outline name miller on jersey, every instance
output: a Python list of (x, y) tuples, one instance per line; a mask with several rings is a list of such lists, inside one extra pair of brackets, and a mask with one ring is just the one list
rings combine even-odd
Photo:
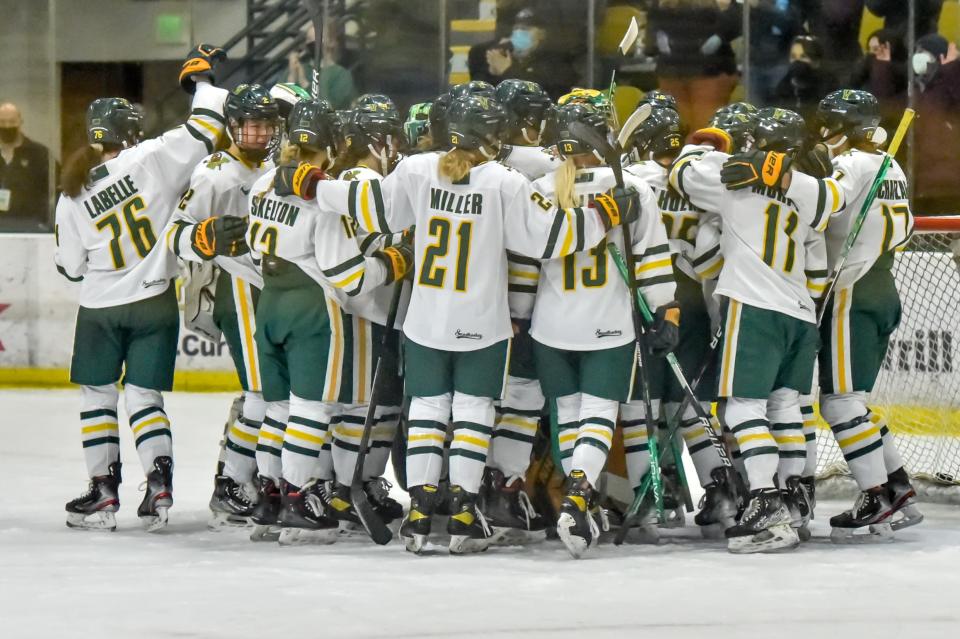
[(283, 201), (263, 196), (256, 196), (251, 203), (250, 214), (255, 217), (283, 224), (290, 226), (294, 225), (300, 213), (300, 207)]
[(482, 194), (478, 193), (460, 194), (460, 195), (443, 190), (432, 186), (431, 190), (430, 207), (435, 210), (461, 215), (482, 215)]
[(122, 178), (95, 193), (88, 199), (84, 200), (84, 205), (91, 219), (95, 218), (119, 205), (139, 191), (129, 174)]

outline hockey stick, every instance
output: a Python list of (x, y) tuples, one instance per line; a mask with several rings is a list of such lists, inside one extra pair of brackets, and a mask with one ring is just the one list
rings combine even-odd
[(308, 8), (315, 33), (314, 46), (314, 63), (312, 71), (311, 84), (311, 97), (315, 100), (319, 99), (320, 95), (320, 70), (322, 58), (322, 52), (323, 28), (328, 11), (328, 0), (305, 0)]
[(871, 208), (892, 161), (908, 131), (916, 113), (913, 109), (907, 108), (904, 113), (875, 178), (870, 188), (854, 223), (843, 244), (838, 263), (831, 276), (825, 290), (817, 319), (817, 325), (821, 325), (827, 304), (852, 249), (859, 235), (868, 213)]
[[(621, 40), (618, 45), (618, 49), (622, 56), (626, 56), (629, 50), (632, 48), (639, 36), (639, 27), (635, 17), (632, 17), (630, 22)], [(617, 114), (614, 102), (614, 97), (616, 89), (616, 68), (611, 72), (611, 78), (608, 90), (608, 99), (610, 104), (611, 114), (611, 119), (615, 127), (619, 128), (618, 114)]]
[(403, 289), (403, 279), (395, 284), (389, 308), (384, 332), (380, 342), (380, 355), (376, 360), (370, 398), (357, 455), (356, 463), (350, 487), (350, 495), (353, 506), (366, 531), (374, 542), (383, 546), (392, 540), (392, 532), (373, 509), (363, 488), (363, 470), (365, 459), (369, 451), (369, 442), (375, 421), (376, 410), (381, 402), (384, 374), (383, 368), (384, 360), (383, 355), (389, 346), (390, 338), (395, 325)]

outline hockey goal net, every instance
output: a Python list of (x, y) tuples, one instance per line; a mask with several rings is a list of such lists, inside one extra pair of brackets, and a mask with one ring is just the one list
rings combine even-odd
[[(960, 502), (960, 315), (960, 216), (916, 218), (915, 234), (896, 258), (894, 273), (903, 308), (901, 323), (894, 334), (870, 401), (870, 408), (885, 418), (920, 496), (928, 500)], [(818, 480), (829, 492), (846, 484), (853, 485), (849, 472), (832, 434), (822, 419), (818, 431)]]

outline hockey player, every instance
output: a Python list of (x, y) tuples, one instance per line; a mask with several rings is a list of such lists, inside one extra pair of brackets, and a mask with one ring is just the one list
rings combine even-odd
[(404, 134), (406, 145), (405, 152), (410, 153), (418, 152), (421, 141), (426, 137), (429, 125), (429, 119), (433, 102), (423, 102), (412, 105), (409, 110), (407, 118), (404, 123)]
[[(544, 261), (533, 312), (531, 329), (536, 367), (545, 395), (557, 402), (559, 451), (567, 485), (557, 524), (557, 532), (570, 553), (577, 558), (599, 537), (599, 530), (590, 511), (596, 507), (596, 487), (612, 443), (617, 417), (623, 402), (624, 434), (629, 480), (637, 488), (649, 467), (646, 426), (633, 405), (628, 405), (636, 366), (636, 341), (629, 289), (618, 273), (606, 243), (615, 243), (623, 254), (623, 233), (615, 228), (588, 251)], [(632, 249), (636, 257), (636, 274), (640, 289), (657, 318), (647, 337), (653, 355), (662, 356), (676, 345), (679, 315), (676, 303), (669, 245), (652, 190), (641, 180), (628, 175), (627, 184), (640, 193), (640, 219), (633, 227)], [(560, 169), (534, 182), (534, 187), (566, 208), (581, 206), (615, 186), (614, 171), (602, 164), (596, 149), (570, 129), (578, 121), (605, 137), (608, 129), (603, 115), (588, 105), (568, 104), (557, 109), (558, 139), (555, 147), (565, 159)]]
[(247, 198), (251, 185), (272, 166), (268, 159), (280, 137), (279, 107), (275, 99), (262, 86), (242, 84), (229, 94), (224, 105), (230, 142), (229, 148), (212, 154), (200, 161), (191, 175), (189, 188), (183, 196), (174, 216), (173, 250), (180, 258), (195, 263), (212, 262), (216, 267), (212, 321), (222, 332), (231, 353), (243, 391), (243, 401), (240, 413), (228, 427), (223, 452), (223, 469), (216, 477), (210, 503), (212, 528), (251, 515), (254, 507), (254, 475), (258, 466), (257, 455), (265, 460), (270, 455), (258, 445), (261, 424), (265, 418), (265, 406), (261, 392), (261, 380), (254, 337), (254, 314), (263, 283), (261, 274), (244, 242), (233, 245), (207, 245), (191, 241), (196, 229), (216, 222), (217, 218), (227, 216), (243, 220), (247, 214)]
[[(339, 412), (341, 388), (350, 381), (343, 379), (346, 361), (365, 362), (348, 356), (344, 347), (341, 305), (347, 300), (402, 277), (411, 263), (408, 248), (387, 247), (366, 258), (358, 248), (354, 221), (339, 213), (353, 207), (327, 206), (320, 196), (321, 211), (309, 210), (303, 200), (276, 190), (277, 173), (271, 169), (252, 186), (249, 204), (250, 222), (249, 241), (253, 257), (261, 258), (265, 285), (257, 315), (256, 339), (262, 368), (267, 415), (276, 415), (276, 421), (263, 423), (271, 431), (270, 446), (277, 450), (274, 462), (261, 469), (262, 483), (281, 484), (282, 506), (278, 519), (281, 528), (280, 542), (286, 544), (312, 537), (328, 543), (336, 540), (337, 521), (329, 516), (319, 482), (333, 479), (333, 462), (320, 453), (329, 446), (329, 425)], [(336, 114), (326, 101), (305, 100), (293, 107), (288, 126), (296, 160), (322, 167), (332, 166), (338, 136)], [(315, 187), (322, 197), (323, 191), (342, 182), (324, 182)]]
[[(727, 299), (719, 376), (719, 397), (723, 399), (722, 419), (736, 439), (751, 489), (749, 502), (738, 523), (725, 531), (731, 553), (761, 552), (795, 547), (799, 542), (777, 484), (779, 450), (768, 415), (768, 398), (775, 392), (784, 395), (781, 405), (788, 405), (792, 396), (809, 390), (817, 341), (815, 308), (806, 287), (803, 246), (810, 228), (823, 229), (830, 215), (841, 209), (845, 201), (834, 179), (820, 180), (791, 169), (792, 158), (785, 153), (757, 150), (731, 156), (726, 153), (735, 146), (732, 137), (719, 128), (709, 128), (694, 133), (693, 140), (706, 145), (685, 147), (670, 173), (670, 184), (698, 207), (718, 212), (722, 219), (721, 252), (724, 260), (715, 295)], [(785, 424), (800, 424), (799, 407)]]
[[(676, 355), (685, 375), (691, 380), (708, 356), (712, 330), (703, 287), (695, 267), (695, 241), (702, 211), (688, 201), (667, 182), (668, 171), (682, 147), (679, 114), (672, 108), (660, 106), (653, 109), (650, 115), (638, 128), (628, 143), (640, 161), (624, 167), (627, 172), (644, 180), (653, 190), (674, 258), (673, 277), (676, 282), (676, 295), (682, 319)], [(698, 419), (694, 408), (688, 405), (681, 417), (680, 433), (686, 444), (701, 484), (705, 491), (700, 511), (694, 518), (705, 536), (722, 536), (724, 530), (732, 525), (736, 510), (734, 495), (735, 478), (724, 470), (719, 456)], [(667, 423), (674, 418), (685, 396), (662, 360), (653, 363), (656, 372), (651, 376), (664, 383), (651, 385), (651, 395), (656, 412), (661, 399), (665, 399), (663, 414)], [(708, 413), (715, 393), (715, 360), (711, 356), (696, 392), (702, 406)], [(642, 404), (635, 404), (640, 413), (636, 418), (638, 424), (643, 422)]]
[[(118, 381), (123, 383), (126, 408), (146, 478), (146, 493), (136, 513), (152, 531), (165, 526), (172, 502), (172, 453), (170, 424), (163, 408), (162, 391), (172, 389), (179, 325), (175, 288), (176, 262), (157, 233), (163, 231), (195, 163), (214, 148), (224, 128), (223, 105), (225, 91), (211, 87), (213, 65), (225, 57), (222, 49), (201, 44), (190, 53), (180, 72), (180, 84), (194, 98), (188, 121), (155, 139), (142, 141), (141, 114), (123, 98), (103, 98), (93, 101), (87, 111), (87, 137), (89, 145), (76, 152), (65, 165), (62, 196), (56, 211), (57, 270), (71, 281), (82, 282), (71, 366), (71, 381), (82, 386), (81, 430), (84, 454), (90, 479), (90, 490), (67, 504), (67, 526), (115, 530), (121, 468), (117, 417)], [(202, 244), (230, 244), (242, 236), (242, 225), (219, 222), (197, 229), (188, 240)]]
[[(895, 250), (908, 241), (914, 225), (908, 199), (907, 179), (898, 163), (892, 159), (889, 169), (826, 304), (820, 329), (822, 346), (820, 353), (821, 414), (830, 425), (844, 457), (861, 491), (852, 509), (831, 518), (834, 541), (844, 541), (853, 537), (856, 529), (868, 526), (874, 534), (890, 537), (893, 512), (904, 508), (906, 526), (915, 523), (919, 514), (912, 502), (915, 495), (893, 439), (884, 421), (867, 407), (867, 395), (872, 389), (901, 314), (901, 306), (892, 272)], [(877, 99), (870, 93), (857, 90), (839, 90), (828, 95), (820, 103), (817, 114), (821, 136), (833, 156), (834, 176), (848, 202), (846, 209), (832, 219), (826, 231), (827, 256), (831, 271), (837, 267), (841, 252), (885, 155), (878, 150), (885, 140)]]

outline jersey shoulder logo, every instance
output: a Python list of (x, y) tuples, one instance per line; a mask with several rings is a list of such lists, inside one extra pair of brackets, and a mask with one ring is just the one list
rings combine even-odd
[(214, 169), (218, 169), (222, 166), (229, 163), (229, 158), (222, 153), (218, 152), (213, 154), (206, 163), (206, 168), (213, 170)]

